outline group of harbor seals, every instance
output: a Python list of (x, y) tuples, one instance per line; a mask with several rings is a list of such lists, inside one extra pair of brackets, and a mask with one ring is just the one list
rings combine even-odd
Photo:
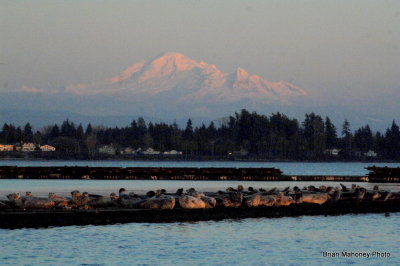
[(33, 209), (67, 208), (76, 209), (114, 208), (163, 209), (172, 209), (176, 208), (191, 209), (228, 208), (232, 208), (247, 207), (251, 208), (258, 207), (277, 207), (288, 206), (294, 204), (315, 204), (322, 205), (329, 202), (346, 201), (379, 201), (396, 200), (400, 199), (400, 193), (393, 193), (381, 190), (377, 186), (372, 190), (368, 190), (364, 188), (354, 185), (349, 188), (340, 183), (341, 187), (330, 187), (322, 186), (318, 187), (312, 186), (305, 187), (301, 189), (297, 187), (292, 188), (288, 187), (282, 190), (275, 188), (269, 189), (248, 187), (247, 189), (240, 185), (236, 188), (229, 187), (225, 191), (211, 192), (200, 192), (192, 188), (185, 191), (182, 187), (174, 193), (169, 193), (164, 189), (159, 189), (155, 191), (149, 191), (144, 195), (140, 195), (133, 192), (128, 193), (124, 187), (120, 189), (118, 195), (112, 193), (108, 196), (97, 195), (75, 190), (71, 192), (71, 197), (60, 197), (51, 191), (48, 195), (48, 198), (35, 197), (31, 192), (26, 192), (24, 197), (17, 193), (12, 193), (7, 195), (8, 201), (0, 201), (0, 209), (10, 208)]
[(12, 202), (15, 207), (25, 209), (47, 209), (52, 208), (56, 206), (56, 202), (52, 200), (43, 198), (34, 197), (30, 194), (29, 196), (22, 196), (18, 193), (12, 193), (6, 196)]

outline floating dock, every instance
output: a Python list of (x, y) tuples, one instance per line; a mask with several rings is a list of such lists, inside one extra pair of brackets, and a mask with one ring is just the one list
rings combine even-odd
[(54, 226), (87, 225), (100, 225), (122, 223), (144, 222), (148, 223), (171, 222), (180, 222), (214, 220), (250, 218), (257, 218), (264, 217), (268, 218), (285, 217), (293, 217), (305, 215), (340, 215), (344, 214), (383, 213), (400, 212), (400, 203), (397, 199), (388, 201), (377, 201), (363, 202), (351, 201), (329, 202), (322, 205), (314, 204), (293, 204), (289, 206), (273, 207), (251, 207), (229, 208), (195, 209), (176, 209), (168, 210), (136, 209), (121, 209), (121, 208), (86, 210), (22, 210), (10, 209), (0, 210), (0, 228), (10, 229), (25, 228), (36, 228)]

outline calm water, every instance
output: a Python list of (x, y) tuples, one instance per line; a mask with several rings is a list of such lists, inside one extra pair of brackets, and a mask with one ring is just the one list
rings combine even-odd
[[(159, 265), (269, 265), (273, 264), (286, 265), (321, 265), (334, 264), (399, 265), (400, 261), (399, 251), (400, 247), (399, 236), (400, 214), (391, 214), (388, 218), (381, 214), (372, 214), (368, 215), (320, 216), (306, 216), (295, 218), (266, 218), (216, 221), (191, 223), (137, 224), (129, 224), (98, 226), (75, 226), (44, 229), (0, 230), (0, 263), (6, 265)], [(391, 253), (389, 258), (343, 258), (326, 258), (321, 254), (327, 252), (371, 252), (375, 251)]]
[[(40, 229), (0, 230), (0, 265), (154, 265), (198, 265), (202, 264), (219, 265), (262, 265), (335, 264), (400, 265), (400, 213), (395, 213), (388, 216), (380, 214), (330, 216), (306, 216), (300, 217), (245, 219), (190, 223), (132, 224), (122, 224), (102, 226), (75, 226)], [(179, 187), (195, 187), (202, 190), (215, 190), (239, 184), (257, 187), (283, 187), (297, 185), (309, 185), (309, 182), (231, 182), (209, 181), (135, 181), (71, 180), (0, 180), (0, 197), (4, 197), (7, 192), (30, 190), (39, 195), (44, 195), (51, 191), (65, 193), (75, 189), (86, 190), (93, 193), (108, 193), (122, 187), (138, 192), (158, 188), (173, 190)], [(288, 174), (324, 174), (351, 175), (366, 174), (364, 167), (371, 165), (363, 163), (271, 163), (233, 162), (147, 162), (109, 161), (97, 162), (77, 161), (0, 161), (0, 165), (73, 165), (112, 166), (215, 167), (278, 167)], [(391, 256), (387, 258), (372, 257), (368, 258), (330, 258), (324, 257), (322, 252), (388, 252)], [(400, 184), (380, 184), (385, 189), (400, 191)], [(396, 167), (400, 164), (380, 164)], [(373, 184), (361, 183), (370, 188)], [(324, 184), (339, 185), (334, 182)]]

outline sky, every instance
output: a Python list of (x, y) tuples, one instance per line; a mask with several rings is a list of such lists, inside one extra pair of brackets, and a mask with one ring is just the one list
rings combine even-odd
[(173, 51), (182, 53), (196, 60), (216, 65), (225, 72), (232, 72), (239, 66), (244, 68), (250, 73), (256, 74), (272, 81), (284, 80), (304, 89), (322, 106), (335, 101), (350, 104), (373, 103), (377, 105), (396, 104), (392, 99), (400, 99), (400, 0), (386, 1), (359, 0), (337, 1), (303, 0), (295, 1), (277, 0), (247, 1), (227, 0), (179, 1), (175, 0), (143, 1), (42, 1), (0, 1), (0, 40), (0, 90), (10, 90), (24, 86), (45, 89), (49, 91), (62, 89), (71, 84), (92, 82), (113, 76), (138, 61), (154, 57), (162, 52)]

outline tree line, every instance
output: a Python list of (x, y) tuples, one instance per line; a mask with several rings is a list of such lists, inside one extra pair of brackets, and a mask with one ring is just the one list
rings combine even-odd
[(139, 148), (143, 150), (150, 148), (161, 151), (175, 150), (182, 151), (186, 158), (225, 158), (233, 155), (256, 159), (311, 160), (330, 159), (332, 155), (327, 154), (327, 150), (336, 149), (341, 150), (337, 158), (344, 159), (356, 159), (371, 150), (376, 152), (378, 159), (396, 160), (400, 159), (400, 132), (399, 127), (394, 120), (385, 132), (373, 132), (368, 125), (363, 126), (352, 132), (349, 121), (345, 120), (339, 129), (332, 123), (329, 117), (323, 118), (315, 113), (305, 114), (305, 118), (301, 123), (296, 119), (292, 119), (281, 113), (275, 113), (269, 116), (263, 115), (243, 109), (234, 115), (224, 119), (217, 126), (213, 121), (206, 125), (194, 127), (190, 118), (187, 122), (186, 127), (181, 128), (175, 123), (170, 124), (146, 122), (143, 118), (139, 118), (126, 127), (116, 127), (94, 126), (88, 124), (86, 128), (67, 119), (60, 125), (55, 124), (34, 132), (28, 122), (23, 128), (9, 124), (4, 124), (0, 133), (0, 143), (7, 144), (14, 144), (20, 142), (33, 142), (39, 144), (48, 144), (56, 147), (58, 152), (66, 156), (90, 158), (98, 155), (98, 148), (104, 145), (111, 145), (117, 149), (121, 150), (125, 147)]

